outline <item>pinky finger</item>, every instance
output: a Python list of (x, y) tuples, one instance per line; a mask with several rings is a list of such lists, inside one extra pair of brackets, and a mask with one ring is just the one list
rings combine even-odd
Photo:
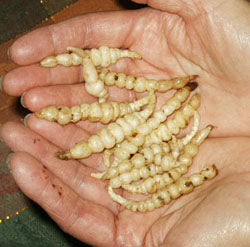
[(96, 246), (113, 246), (114, 242), (114, 215), (107, 209), (99, 205), (89, 201), (86, 201), (81, 198), (72, 190), (54, 175), (41, 163), (32, 156), (24, 152), (17, 152), (11, 159), (11, 166), (14, 178), (22, 191), (33, 200), (40, 204), (62, 229), (80, 240)]

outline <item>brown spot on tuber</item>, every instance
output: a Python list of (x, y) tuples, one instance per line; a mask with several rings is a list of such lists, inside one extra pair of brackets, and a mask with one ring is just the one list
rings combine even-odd
[(157, 200), (158, 198), (161, 202), (164, 201), (164, 197), (163, 199), (160, 195), (159, 197), (158, 195)]
[(185, 183), (185, 186), (188, 187), (193, 186), (193, 183), (190, 181), (189, 181)]

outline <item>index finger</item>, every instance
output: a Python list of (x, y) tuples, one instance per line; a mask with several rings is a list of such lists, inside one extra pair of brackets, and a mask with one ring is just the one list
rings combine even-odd
[(23, 36), (14, 42), (10, 50), (10, 55), (14, 62), (20, 65), (26, 65), (38, 62), (43, 58), (49, 55), (65, 52), (67, 46), (73, 46), (82, 48), (87, 47), (96, 47), (101, 45), (105, 45), (113, 47), (125, 47), (129, 44), (127, 38), (134, 20), (137, 11), (114, 11), (112, 12), (95, 13), (83, 15), (66, 21), (37, 29)]

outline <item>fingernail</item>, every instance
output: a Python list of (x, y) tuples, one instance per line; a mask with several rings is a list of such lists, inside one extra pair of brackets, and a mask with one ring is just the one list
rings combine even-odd
[(2, 86), (3, 76), (0, 76), (0, 91), (4, 91), (3, 90)]
[(27, 108), (24, 103), (24, 97), (25, 93), (23, 93), (20, 100), (21, 105), (25, 108)]
[(10, 59), (8, 60), (13, 60), (11, 59), (10, 50), (10, 46), (7, 50), (7, 57)]
[(11, 172), (11, 159), (14, 154), (14, 152), (12, 152), (9, 154), (8, 155), (6, 159), (6, 162), (7, 166)]
[(25, 126), (27, 127), (28, 125), (28, 120), (31, 114), (30, 112), (29, 114), (28, 114), (25, 116), (23, 121)]

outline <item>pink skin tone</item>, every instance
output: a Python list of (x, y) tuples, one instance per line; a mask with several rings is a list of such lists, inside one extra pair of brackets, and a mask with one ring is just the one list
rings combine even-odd
[[(101, 155), (95, 155), (80, 161), (63, 161), (55, 158), (54, 153), (59, 149), (67, 149), (77, 141), (85, 139), (102, 125), (85, 122), (64, 126), (38, 119), (33, 115), (29, 116), (26, 126), (12, 122), (3, 124), (0, 135), (15, 153), (10, 160), (14, 178), (24, 193), (43, 207), (63, 230), (83, 241), (95, 246), (136, 246), (192, 247), (209, 246), (250, 246), (250, 240), (250, 178), (249, 174), (250, 146), (250, 86), (249, 81), (250, 69), (250, 6), (248, 1), (242, 0), (217, 1), (153, 0), (147, 2), (150, 7), (142, 10), (92, 14), (81, 16), (62, 23), (39, 29), (18, 39), (10, 49), (11, 59), (21, 67), (8, 73), (3, 80), (3, 88), (6, 93), (17, 96), (24, 95), (23, 100), (27, 108), (36, 111), (47, 105), (54, 104), (69, 106), (79, 104), (84, 100), (89, 103), (96, 100), (87, 94), (81, 81), (81, 69), (76, 67), (67, 68), (60, 66), (50, 69), (41, 67), (37, 64), (43, 57), (64, 52), (68, 45), (79, 47), (96, 47), (103, 45), (128, 48), (137, 52), (143, 56), (142, 62), (129, 59), (120, 60), (112, 69), (135, 75), (141, 75), (151, 78), (161, 79), (197, 73), (201, 92), (201, 127), (211, 124), (216, 126), (209, 139), (202, 145), (189, 173), (196, 172), (210, 164), (215, 164), (219, 170), (218, 177), (168, 205), (152, 212), (143, 214), (126, 211), (109, 198), (104, 182), (90, 177), (91, 172), (104, 170)], [(110, 92), (111, 100), (130, 100), (138, 95), (113, 87)], [(171, 94), (160, 94), (158, 100), (161, 104)], [(124, 194), (126, 198), (140, 199), (137, 195)]]

